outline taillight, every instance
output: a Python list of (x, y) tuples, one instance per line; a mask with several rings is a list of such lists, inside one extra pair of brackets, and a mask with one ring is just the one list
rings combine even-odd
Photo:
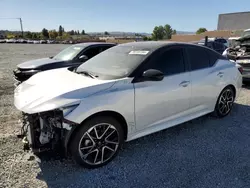
[(238, 67), (239, 72), (242, 74), (243, 74), (243, 68), (242, 67)]

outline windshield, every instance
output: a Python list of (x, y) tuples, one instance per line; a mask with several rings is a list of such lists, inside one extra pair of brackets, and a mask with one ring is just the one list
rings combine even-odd
[(114, 79), (127, 77), (136, 68), (141, 64), (144, 59), (149, 56), (150, 52), (151, 51), (143, 49), (137, 50), (135, 49), (131, 46), (117, 46), (109, 49), (103, 52), (89, 60), (80, 66), (78, 68), (76, 72), (86, 71), (93, 74), (94, 75), (99, 78), (108, 79)]
[(68, 60), (72, 60), (75, 56), (81, 52), (84, 47), (82, 46), (76, 45), (72, 45), (74, 46), (71, 46), (65, 49), (59, 53), (55, 56), (54, 55), (53, 59), (66, 61)]

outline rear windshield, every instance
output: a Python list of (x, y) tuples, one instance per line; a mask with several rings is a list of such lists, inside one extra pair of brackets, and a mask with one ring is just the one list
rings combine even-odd
[(91, 73), (98, 77), (99, 78), (103, 77), (105, 79), (114, 79), (126, 77), (130, 74), (148, 57), (151, 52), (149, 50), (145, 49), (135, 49), (131, 46), (115, 46), (101, 53), (79, 66), (76, 72), (86, 71)]

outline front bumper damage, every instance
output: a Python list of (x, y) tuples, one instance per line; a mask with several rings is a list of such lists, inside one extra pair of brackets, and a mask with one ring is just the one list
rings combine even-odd
[(239, 39), (238, 38), (239, 45), (237, 46), (232, 47), (227, 49), (227, 57), (231, 60), (235, 62), (240, 65), (243, 69), (242, 78), (243, 76), (243, 81), (249, 81), (250, 79), (250, 36), (245, 36), (247, 37), (243, 37)]
[(17, 69), (13, 70), (13, 74), (14, 86), (15, 88), (20, 84), (25, 81), (29, 79), (30, 77), (39, 72), (39, 70), (27, 69), (15, 68)]
[(32, 150), (36, 154), (42, 152), (51, 150), (56, 151), (60, 153), (67, 154), (67, 148), (69, 137), (71, 133), (72, 126), (77, 125), (72, 122), (65, 120), (63, 116), (63, 112), (60, 110), (54, 110), (46, 112), (34, 114), (29, 114), (23, 113), (22, 118), (23, 125), (21, 131), (21, 135), (18, 136), (23, 139), (24, 146), (24, 150)]

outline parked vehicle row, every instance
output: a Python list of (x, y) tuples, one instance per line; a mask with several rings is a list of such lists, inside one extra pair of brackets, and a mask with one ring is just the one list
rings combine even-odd
[[(187, 43), (165, 42), (146, 42), (136, 42), (117, 45), (111, 44), (104, 47), (100, 43), (96, 49), (89, 50), (90, 56), (86, 52), (91, 45), (73, 45), (52, 58), (28, 62), (18, 67), (31, 73), (14, 91), (14, 104), (18, 110), (22, 111), (24, 115), (24, 122), (22, 130), (25, 145), (30, 148), (36, 153), (43, 151), (52, 150), (64, 151), (66, 155), (71, 155), (75, 161), (87, 168), (94, 168), (102, 166), (110, 162), (118, 153), (124, 142), (133, 140), (141, 137), (182, 123), (204, 115), (210, 113), (218, 117), (228, 116), (233, 107), (234, 100), (238, 97), (242, 83), (241, 67), (230, 61), (225, 57), (213, 50), (204, 46)], [(53, 69), (54, 66), (58, 68), (57, 60), (64, 62), (65, 68)], [(52, 70), (48, 70), (42, 66), (51, 66)], [(25, 71), (21, 74), (26, 75)]]
[(33, 40), (27, 39), (29, 40), (25, 39), (0, 39), (0, 43), (22, 43), (37, 44), (60, 44), (58, 43), (63, 44), (71, 44), (78, 43), (77, 41), (69, 40), (58, 41), (56, 40)]

